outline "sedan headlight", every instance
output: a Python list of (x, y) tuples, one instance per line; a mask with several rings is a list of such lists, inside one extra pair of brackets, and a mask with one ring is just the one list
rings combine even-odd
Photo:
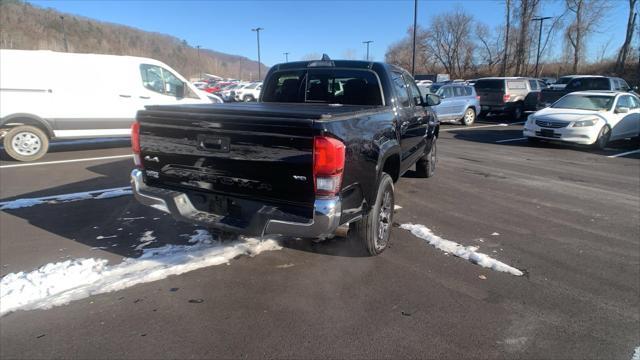
[(588, 119), (590, 120), (585, 120), (577, 121), (573, 122), (572, 127), (585, 127), (594, 126), (598, 121), (598, 119)]

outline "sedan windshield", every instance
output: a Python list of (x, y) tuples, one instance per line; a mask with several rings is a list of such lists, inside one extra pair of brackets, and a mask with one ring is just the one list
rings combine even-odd
[(571, 109), (590, 110), (596, 111), (605, 110), (610, 110), (614, 100), (614, 96), (598, 95), (566, 95), (551, 106), (553, 108)]

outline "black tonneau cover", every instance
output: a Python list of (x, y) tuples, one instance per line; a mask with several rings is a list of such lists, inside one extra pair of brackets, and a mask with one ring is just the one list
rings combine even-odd
[(213, 104), (173, 105), (163, 105), (147, 106), (146, 109), (150, 111), (177, 112), (183, 113), (218, 115), (249, 116), (308, 119), (317, 120), (346, 116), (365, 111), (370, 111), (381, 106), (353, 105), (340, 105), (305, 103), (265, 103), (235, 103)]

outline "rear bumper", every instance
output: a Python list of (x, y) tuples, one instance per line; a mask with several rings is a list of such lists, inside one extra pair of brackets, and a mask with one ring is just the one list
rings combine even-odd
[(516, 106), (516, 103), (506, 103), (502, 105), (482, 105), (481, 103), (481, 108), (480, 106), (482, 112), (489, 112), (498, 113), (509, 112), (513, 110)]
[(286, 213), (276, 207), (249, 201), (243, 201), (258, 209), (248, 218), (242, 219), (232, 218), (228, 215), (221, 215), (199, 210), (194, 206), (187, 194), (177, 191), (148, 186), (144, 182), (142, 170), (134, 169), (131, 173), (131, 184), (135, 198), (143, 204), (171, 214), (176, 220), (197, 224), (211, 228), (252, 236), (275, 235), (310, 238), (325, 238), (333, 236), (340, 223), (341, 213), (341, 202), (339, 197), (315, 200), (312, 219), (301, 218), (300, 216)]

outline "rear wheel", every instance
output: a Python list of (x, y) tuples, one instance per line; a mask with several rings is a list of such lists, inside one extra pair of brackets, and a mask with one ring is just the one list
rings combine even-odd
[(40, 129), (36, 127), (27, 125), (20, 125), (12, 128), (8, 131), (3, 140), (4, 149), (9, 156), (16, 160), (25, 162), (38, 160), (47, 153), (49, 145), (49, 140), (47, 135)]
[(609, 141), (610, 137), (611, 131), (608, 125), (604, 125), (601, 129), (600, 131), (597, 139), (593, 145), (593, 147), (602, 150), (604, 150)]
[(522, 104), (517, 104), (513, 109), (511, 113), (512, 116), (515, 121), (519, 121), (522, 117), (523, 113), (523, 108)]
[(250, 102), (254, 101), (254, 99), (252, 95), (246, 95), (243, 97), (243, 101), (246, 102)]
[(437, 139), (438, 138), (434, 137), (430, 151), (421, 158), (416, 162), (416, 173), (418, 177), (422, 177), (427, 178), (431, 177), (435, 174), (437, 159)]
[(358, 221), (352, 224), (352, 230), (350, 233), (365, 249), (369, 255), (375, 256), (383, 252), (389, 244), (390, 232), (392, 225), (395, 203), (393, 181), (389, 174), (383, 173), (379, 184), (375, 202), (368, 214), (364, 216)]
[(475, 121), (476, 117), (476, 113), (474, 109), (472, 108), (468, 108), (465, 112), (463, 117), (461, 121), (463, 125), (467, 126), (471, 126)]

